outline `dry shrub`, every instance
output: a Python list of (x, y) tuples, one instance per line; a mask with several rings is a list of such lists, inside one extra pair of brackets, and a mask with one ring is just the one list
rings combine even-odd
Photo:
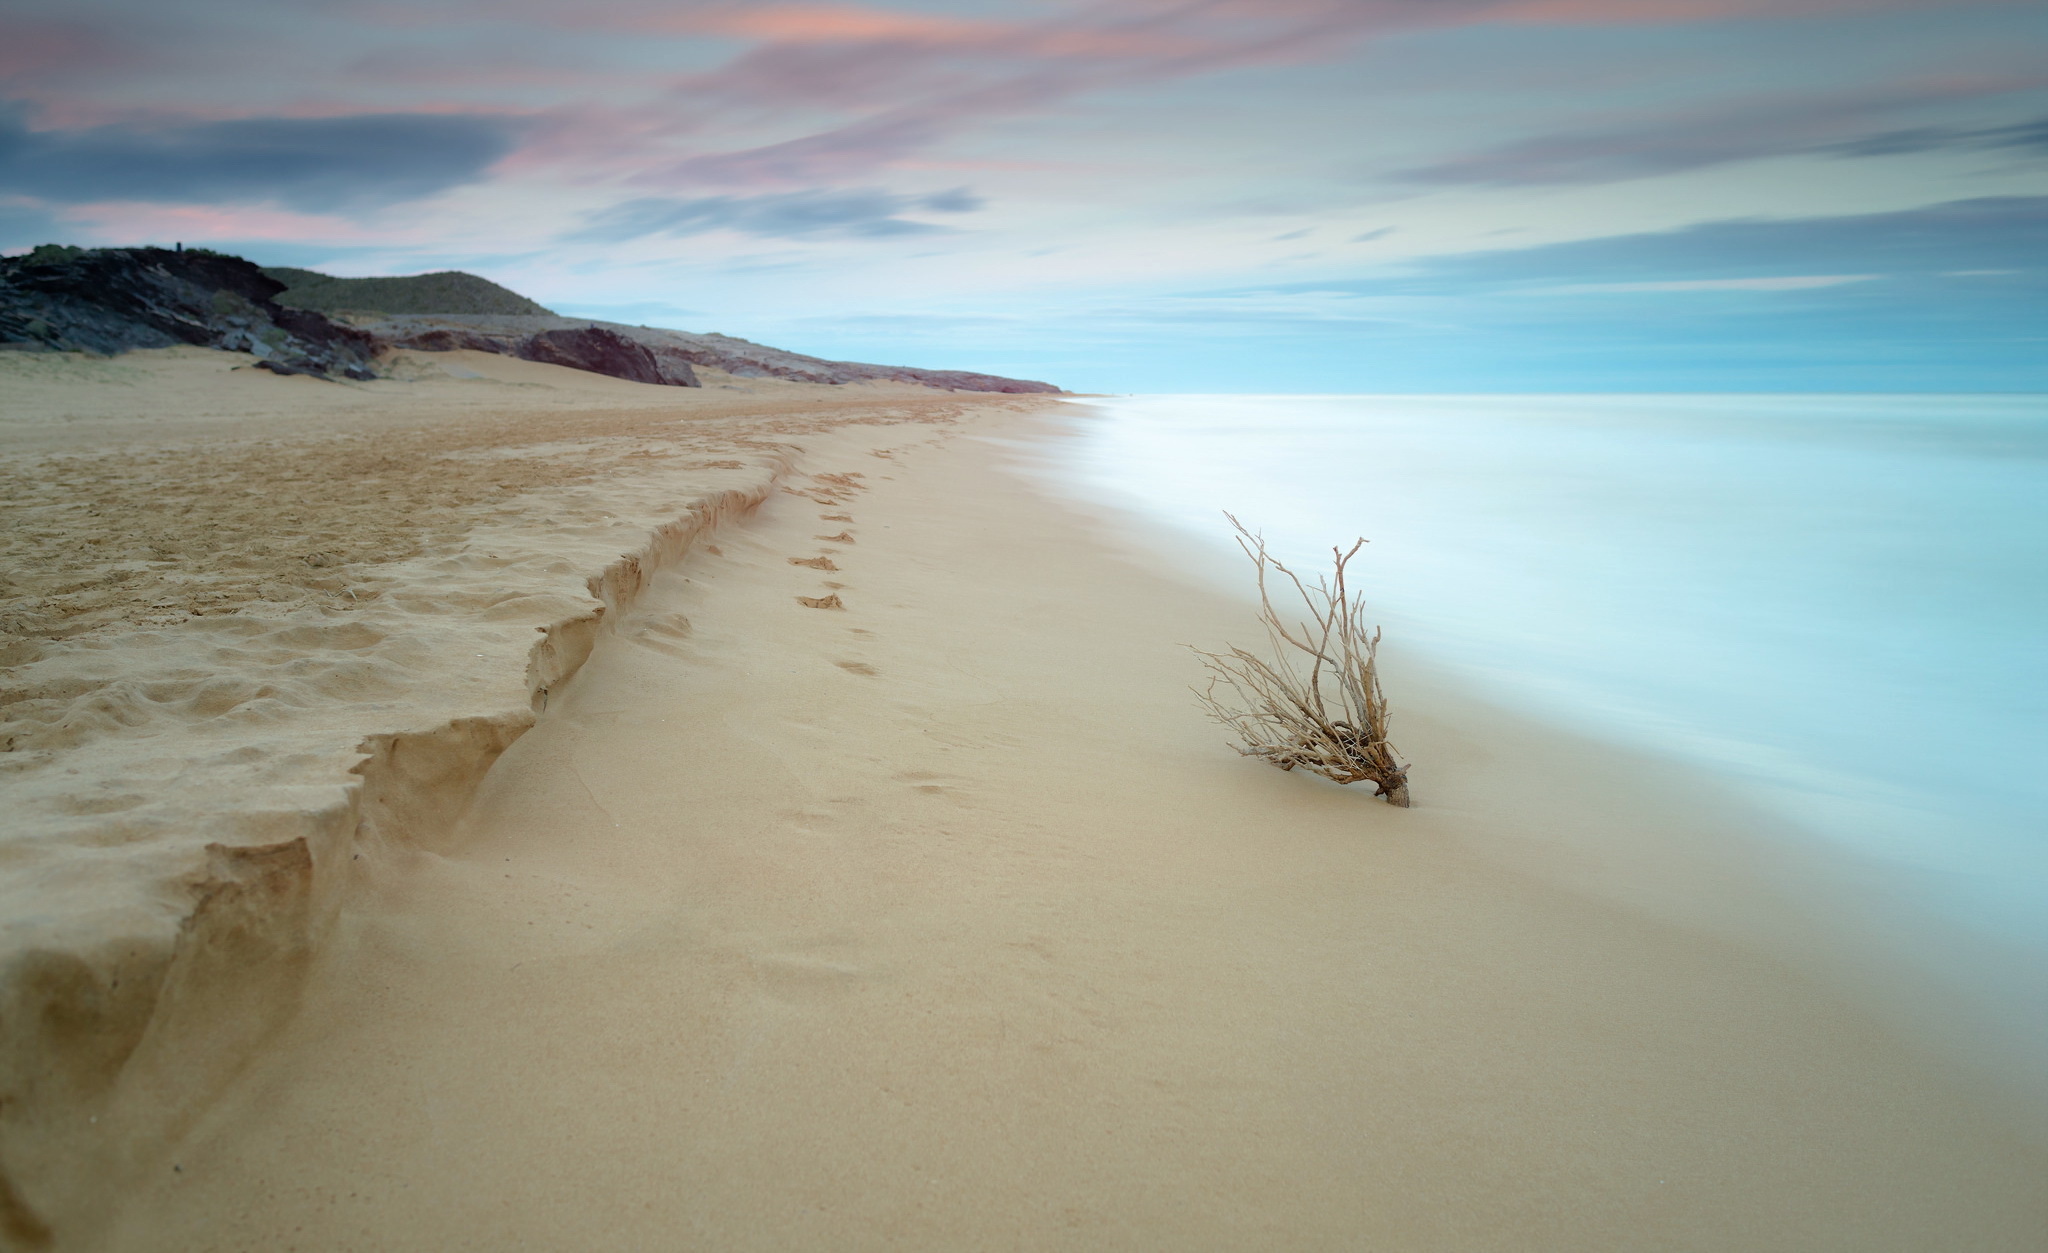
[[(1195, 689), (1211, 717), (1231, 729), (1241, 741), (1240, 754), (1261, 758), (1284, 770), (1305, 769), (1343, 785), (1368, 780), (1392, 806), (1411, 805), (1406, 772), (1387, 736), (1388, 710), (1375, 665), (1380, 629), (1366, 626), (1364, 598), (1347, 587), (1347, 567), (1366, 541), (1359, 538), (1348, 551), (1333, 547), (1334, 575), (1308, 583), (1269, 552), (1262, 537), (1247, 530), (1234, 516), (1226, 514), (1237, 533), (1238, 543), (1255, 566), (1270, 657), (1233, 646), (1221, 653), (1191, 647), (1212, 674), (1206, 689)], [(1299, 596), (1308, 619), (1289, 625), (1273, 604), (1271, 584), (1283, 581)]]

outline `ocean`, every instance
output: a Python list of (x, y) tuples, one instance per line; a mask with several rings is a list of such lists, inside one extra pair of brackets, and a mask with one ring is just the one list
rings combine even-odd
[(2033, 395), (1152, 396), (1087, 400), (1060, 477), (1208, 544), (1227, 545), (1227, 509), (1294, 561), (1327, 565), (1330, 545), (1369, 538), (1359, 573), (1392, 643), (1433, 660), (1497, 700), (1591, 736), (1678, 758), (1734, 782), (1811, 841), (1813, 851), (1887, 875), (1901, 900), (1998, 948), (2048, 957), (2048, 439), (2048, 397)]

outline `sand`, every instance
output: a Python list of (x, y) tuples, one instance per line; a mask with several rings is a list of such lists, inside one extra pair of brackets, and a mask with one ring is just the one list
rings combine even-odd
[[(1174, 645), (1248, 634), (1247, 604), (1188, 579), (1109, 514), (1050, 498), (1015, 472), (1058, 427), (961, 410), (949, 419), (794, 435), (782, 486), (752, 510), (727, 510), (606, 616), (582, 665), (458, 807), (352, 852), (332, 917), (295, 969), (288, 1017), (258, 1012), (283, 994), (225, 977), (203, 985), (214, 1023), (257, 1021), (224, 1068), (193, 1027), (123, 1073), (106, 1174), (50, 1211), (61, 1242), (112, 1249), (1382, 1249), (2035, 1250), (2048, 1230), (2048, 1155), (2002, 1118), (1993, 1093), (1779, 950), (1804, 925), (1733, 889), (1741, 857), (1660, 859), (1648, 874), (1603, 849), (1748, 838), (1741, 806), (1650, 766), (1505, 717), (1392, 658), (1387, 676), (1417, 787), (1413, 811), (1234, 756), (1185, 691), (1194, 663)], [(1713, 864), (1698, 892), (1669, 869)]]
[[(641, 579), (687, 550), (697, 532), (755, 504), (792, 475), (799, 444), (848, 426), (873, 431), (941, 424), (983, 400), (893, 384), (831, 388), (710, 375), (703, 390), (653, 387), (478, 353), (399, 354), (387, 382), (344, 384), (269, 375), (236, 354), (181, 348), (104, 358), (0, 353), (0, 895), (0, 1231), (33, 1243), (55, 1214), (102, 1204), (106, 1155), (178, 1127), (290, 1005), (361, 852), (444, 827), (499, 750), (523, 733), (587, 653), (606, 613), (630, 603)], [(106, 1129), (121, 1108), (142, 1120), (119, 1135)]]

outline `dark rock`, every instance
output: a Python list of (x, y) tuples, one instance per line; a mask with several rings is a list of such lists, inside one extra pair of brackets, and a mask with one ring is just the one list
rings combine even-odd
[(570, 367), (638, 382), (660, 385), (666, 382), (661, 365), (646, 347), (615, 332), (592, 326), (580, 329), (549, 330), (532, 335), (518, 344), (514, 354), (525, 360)]
[(595, 372), (636, 381), (675, 386), (696, 387), (701, 385), (688, 361), (599, 327), (561, 328), (526, 334), (493, 333), (461, 327), (438, 326), (425, 329), (409, 329), (401, 325), (380, 327), (389, 343), (395, 347), (432, 352), (464, 350), (482, 351)]
[(423, 331), (389, 340), (396, 347), (433, 352), (472, 350), (504, 355), (512, 351), (507, 343), (473, 331), (443, 328)]
[(262, 369), (284, 376), (301, 375), (325, 379), (327, 376), (318, 371), (306, 367), (269, 359), (260, 359), (255, 364), (256, 368)]
[(284, 287), (246, 260), (205, 250), (175, 251), (154, 248), (86, 249), (45, 246), (24, 257), (0, 258), (0, 342), (35, 343), (51, 349), (102, 354), (186, 344), (250, 353), (285, 372), (366, 379), (376, 377), (369, 365), (380, 345), (373, 335), (305, 310), (281, 308), (272, 298)]
[(500, 346), (494, 350), (521, 355), (517, 346), (534, 335), (559, 330), (595, 328), (617, 334), (648, 349), (665, 372), (670, 385), (700, 386), (693, 367), (716, 369), (740, 378), (775, 378), (817, 384), (848, 384), (871, 380), (896, 381), (949, 390), (1009, 393), (1059, 393), (1061, 389), (1048, 383), (970, 372), (887, 366), (820, 359), (714, 333), (693, 333), (650, 327), (539, 316), (483, 315), (413, 315), (354, 319), (356, 324), (403, 346), (431, 349), (430, 343), (448, 343), (450, 347), (483, 347), (466, 337), (483, 337)]

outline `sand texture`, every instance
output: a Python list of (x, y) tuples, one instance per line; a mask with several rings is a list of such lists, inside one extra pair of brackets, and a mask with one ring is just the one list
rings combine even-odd
[[(1252, 629), (1247, 604), (1176, 580), (1084, 508), (1058, 508), (1013, 473), (1019, 425), (966, 414), (961, 421), (810, 438), (797, 480), (645, 580), (529, 732), (505, 749), (450, 832), (364, 848), (296, 1004), (182, 1122), (146, 1121), (152, 1088), (109, 1110), (125, 1150), (100, 1194), (77, 1193), (55, 1216), (65, 1239), (114, 1250), (774, 1249), (2037, 1250), (2048, 1227), (2048, 1157), (2005, 1126), (1983, 1095), (1842, 995), (1767, 951), (1521, 870), (1488, 848), (1584, 828), (1640, 837), (1724, 821), (1695, 794), (1673, 801), (1579, 746), (1437, 693), (1405, 705), (1398, 658), (1387, 674), (1421, 807), (1411, 811), (1234, 756), (1185, 691), (1197, 668), (1175, 641), (1213, 642)], [(174, 1090), (199, 1062), (170, 1052), (149, 1081)]]
[(853, 428), (864, 449), (952, 419), (964, 404), (924, 388), (717, 381), (702, 391), (651, 387), (483, 354), (403, 355), (394, 381), (348, 385), (258, 372), (234, 354), (178, 348), (108, 359), (0, 353), (0, 772), (7, 796), (0, 837), (0, 1229), (32, 1245), (55, 1213), (99, 1202), (103, 1153), (125, 1151), (96, 1122), (130, 1094), (152, 1134), (170, 1134), (292, 1005), (304, 970), (363, 850), (430, 843), (462, 810), (475, 783), (583, 662), (607, 615), (631, 605), (646, 577), (776, 490), (835, 491), (799, 472), (807, 446)]

